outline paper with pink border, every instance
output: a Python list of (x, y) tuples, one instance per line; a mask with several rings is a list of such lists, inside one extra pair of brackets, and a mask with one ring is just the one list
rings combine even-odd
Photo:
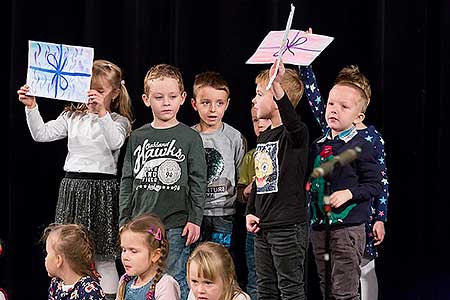
[[(284, 64), (289, 64), (307, 66), (311, 64), (319, 55), (335, 38), (323, 35), (306, 33), (298, 30), (289, 30), (287, 45), (282, 55), (282, 60)], [(266, 36), (254, 54), (247, 60), (246, 64), (272, 64), (278, 56), (278, 53), (280, 49), (280, 42), (282, 39), (285, 31), (270, 31)]]

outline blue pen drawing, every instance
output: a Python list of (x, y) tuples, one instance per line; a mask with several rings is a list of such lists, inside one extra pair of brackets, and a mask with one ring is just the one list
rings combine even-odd
[(93, 48), (73, 46), (33, 41), (29, 41), (28, 71), (27, 74), (27, 84), (31, 88), (29, 94), (36, 96), (78, 102), (87, 103), (87, 93), (90, 88), (94, 52)]

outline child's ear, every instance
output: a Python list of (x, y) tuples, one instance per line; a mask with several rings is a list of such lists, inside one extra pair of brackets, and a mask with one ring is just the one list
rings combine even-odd
[(151, 255), (151, 259), (152, 263), (156, 263), (161, 257), (161, 250), (162, 249), (158, 248), (153, 251), (152, 251)]
[(63, 264), (64, 260), (64, 257), (63, 256), (58, 254), (56, 257), (56, 265), (59, 269)]
[(354, 123), (353, 121), (354, 125), (356, 125), (363, 122), (365, 118), (365, 114), (362, 112), (360, 112), (355, 118)]
[(194, 110), (197, 111), (197, 109), (196, 100), (193, 98), (191, 98), (191, 104)]
[(181, 94), (182, 102), (181, 100), (180, 105), (184, 104), (187, 94), (188, 93), (184, 92)]
[(278, 106), (276, 102), (274, 101), (276, 100), (273, 101), (274, 109), (275, 110), (277, 111), (278, 110)]
[(230, 98), (228, 98), (227, 101), (225, 108), (226, 111), (230, 103)]
[(144, 103), (147, 107), (150, 107), (150, 100), (148, 96), (144, 93), (143, 95), (142, 93), (142, 99)]

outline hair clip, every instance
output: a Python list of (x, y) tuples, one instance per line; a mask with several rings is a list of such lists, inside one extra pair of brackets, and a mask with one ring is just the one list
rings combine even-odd
[(154, 235), (155, 239), (159, 241), (163, 240), (162, 239), (162, 235), (161, 228), (158, 227), (155, 231), (155, 228), (153, 224), (152, 223), (147, 231), (149, 233), (153, 235)]

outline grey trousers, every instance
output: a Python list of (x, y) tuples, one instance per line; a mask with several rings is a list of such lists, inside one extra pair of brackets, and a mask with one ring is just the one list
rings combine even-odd
[[(365, 245), (365, 224), (360, 225), (330, 230), (331, 284), (330, 299), (342, 300), (344, 299), (349, 300), (360, 299), (359, 290), (359, 282), (361, 274), (360, 267)], [(311, 240), (321, 286), (322, 296), (325, 292), (326, 272), (326, 262), (325, 257), (326, 251), (325, 246), (326, 230), (319, 231), (311, 230)]]

